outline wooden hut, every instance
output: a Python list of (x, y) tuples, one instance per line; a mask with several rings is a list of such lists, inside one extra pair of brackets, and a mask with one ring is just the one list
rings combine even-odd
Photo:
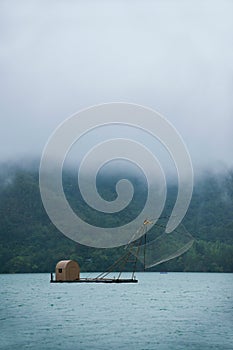
[(61, 260), (63, 261), (59, 261), (56, 266), (56, 281), (75, 281), (80, 280), (80, 268), (77, 262), (72, 260)]

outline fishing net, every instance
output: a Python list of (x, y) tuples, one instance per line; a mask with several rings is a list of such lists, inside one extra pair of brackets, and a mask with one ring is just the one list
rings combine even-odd
[[(173, 232), (169, 233), (165, 233), (165, 226), (161, 224), (156, 224), (158, 229), (156, 233), (150, 234), (145, 232), (144, 239), (144, 243), (142, 243), (142, 239), (138, 242), (129, 244), (128, 248), (132, 254), (136, 256), (139, 261), (143, 264), (145, 268), (149, 268), (170, 260), (179, 256), (186, 252), (192, 245), (194, 241), (193, 237), (186, 229), (181, 223)], [(157, 237), (153, 238), (155, 237), (157, 233)]]

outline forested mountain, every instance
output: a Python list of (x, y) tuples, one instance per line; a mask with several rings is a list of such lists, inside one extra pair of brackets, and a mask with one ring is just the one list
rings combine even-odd
[[(65, 259), (76, 259), (81, 266), (82, 271), (103, 271), (122, 254), (124, 248), (99, 249), (83, 246), (69, 239), (59, 232), (49, 219), (43, 207), (40, 196), (37, 170), (14, 167), (6, 169), (2, 165), (0, 175), (0, 273), (33, 272), (52, 272), (58, 260)], [(233, 272), (233, 172), (229, 171), (223, 175), (214, 175), (210, 173), (196, 181), (191, 204), (183, 222), (195, 239), (195, 243), (189, 251), (183, 255), (168, 262), (152, 268), (153, 271), (200, 271)], [(84, 219), (103, 226), (109, 227), (113, 221), (113, 216), (99, 213), (92, 210), (86, 206), (77, 190), (75, 175), (68, 172), (63, 175), (64, 188), (68, 199), (73, 208)], [(130, 179), (134, 185), (136, 191), (132, 203), (129, 207), (118, 214), (114, 218), (114, 225), (126, 223), (140, 211), (146, 199), (146, 193), (145, 181), (131, 175)], [(104, 199), (112, 199), (115, 195), (113, 176), (102, 179), (98, 183), (98, 188)], [(165, 210), (168, 214), (174, 204), (177, 192), (176, 186), (169, 185)]]

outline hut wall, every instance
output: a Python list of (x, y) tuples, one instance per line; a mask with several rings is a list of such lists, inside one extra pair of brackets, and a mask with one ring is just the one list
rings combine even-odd
[(79, 280), (80, 278), (80, 268), (77, 262), (70, 260), (66, 260), (68, 261), (60, 261), (56, 266), (56, 281), (70, 281)]

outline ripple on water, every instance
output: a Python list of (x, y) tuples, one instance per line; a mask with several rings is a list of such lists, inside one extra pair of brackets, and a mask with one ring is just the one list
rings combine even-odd
[(164, 276), (156, 273), (138, 273), (139, 284), (133, 285), (84, 285), (74, 284), (50, 285), (48, 274), (24, 275), (1, 275), (0, 315), (1, 339), (1, 345), (3, 349), (30, 349), (35, 350), (44, 349), (77, 350), (94, 349), (150, 350), (185, 349), (217, 349), (226, 350), (232, 348), (233, 338), (232, 324), (233, 316), (233, 308), (232, 292), (233, 279), (231, 274), (182, 274), (170, 273)]

